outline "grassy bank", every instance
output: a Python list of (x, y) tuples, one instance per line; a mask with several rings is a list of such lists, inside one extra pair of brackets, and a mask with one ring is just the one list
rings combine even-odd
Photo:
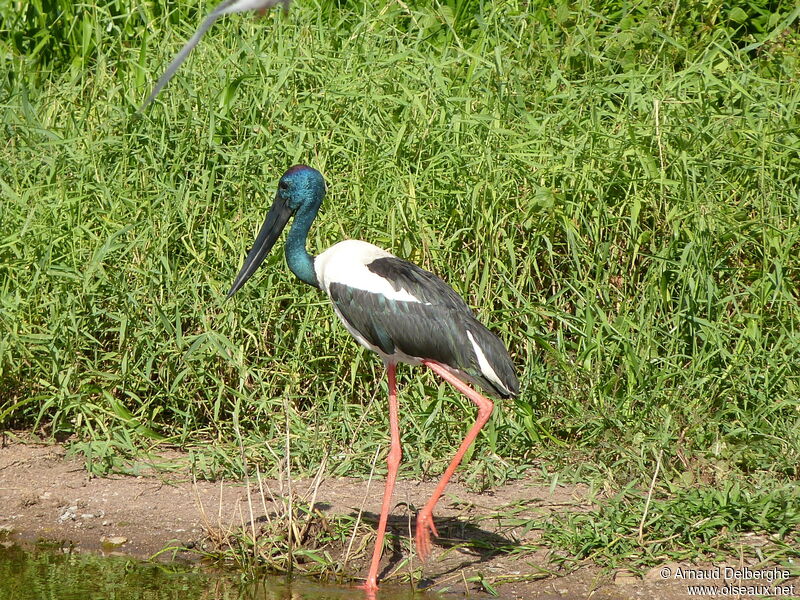
[[(522, 384), (521, 396), (498, 409), (462, 473), (479, 486), (525, 473), (587, 481), (618, 496), (612, 514), (638, 514), (632, 523), (611, 520), (608, 530), (635, 540), (640, 518), (663, 504), (663, 514), (676, 514), (668, 499), (708, 491), (686, 506), (685, 524), (716, 514), (715, 532), (758, 530), (796, 537), (800, 514), (769, 508), (769, 519), (733, 518), (761, 505), (797, 507), (800, 454), (800, 117), (800, 33), (793, 3), (641, 3), (631, 10), (620, 3), (419, 3), (303, 2), (258, 22), (240, 15), (220, 20), (142, 119), (133, 114), (157, 77), (206, 12), (207, 5), (109, 2), (97, 8), (53, 0), (27, 3), (0, 2), (0, 196), (0, 426), (70, 437), (95, 472), (124, 468), (130, 458), (160, 443), (188, 448), (200, 476), (239, 475), (246, 460), (277, 469), (288, 438), (294, 470), (310, 470), (327, 455), (334, 475), (363, 475), (388, 440), (381, 363), (352, 342), (318, 292), (295, 282), (278, 252), (234, 301), (222, 302), (285, 167), (301, 161), (321, 169), (330, 189), (310, 242), (317, 252), (345, 237), (367, 239), (444, 276), (510, 347)], [(425, 374), (400, 369), (405, 477), (440, 472), (467, 428), (473, 408)], [(575, 555), (589, 547), (575, 524)], [(704, 549), (689, 527), (685, 543)], [(629, 494), (653, 485), (651, 499)]]

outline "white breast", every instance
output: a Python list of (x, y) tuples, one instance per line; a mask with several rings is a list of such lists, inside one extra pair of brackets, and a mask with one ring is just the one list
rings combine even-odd
[(326, 250), (315, 258), (314, 265), (317, 278), (323, 290), (330, 296), (330, 284), (335, 283), (382, 295), (388, 299), (401, 301), (420, 302), (418, 298), (404, 289), (395, 290), (391, 282), (369, 270), (368, 265), (376, 259), (394, 256), (388, 252), (369, 243), (357, 240), (347, 240), (338, 243)]

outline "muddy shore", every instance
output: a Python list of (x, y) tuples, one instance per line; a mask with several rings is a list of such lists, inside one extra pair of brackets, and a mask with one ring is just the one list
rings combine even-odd
[[(194, 481), (186, 468), (167, 472), (153, 469), (147, 475), (90, 478), (80, 460), (69, 458), (63, 446), (10, 442), (0, 448), (0, 526), (4, 544), (33, 544), (43, 539), (80, 552), (120, 552), (145, 559), (158, 555), (158, 560), (198, 560), (198, 550), (209, 545), (209, 530), (226, 531), (249, 525), (251, 512), (256, 521), (274, 509), (270, 501), (263, 504), (257, 490), (250, 488), (250, 503), (246, 483)], [(488, 549), (493, 545), (537, 547), (538, 532), (519, 530), (500, 516), (513, 510), (516, 519), (542, 518), (554, 510), (586, 510), (591, 507), (585, 487), (560, 485), (553, 489), (536, 481), (518, 481), (483, 493), (475, 493), (456, 483), (450, 486), (436, 513), (440, 532), (451, 543), (435, 545), (432, 558), (422, 566), (412, 560), (402, 565), (407, 546), (396, 544), (384, 557), (383, 576), (423, 571), (424, 581), (433, 590), (446, 590), (457, 595), (482, 595), (479, 586), (465, 582), (479, 574), (493, 583), (502, 598), (585, 598), (604, 599), (663, 598), (667, 600), (690, 597), (686, 586), (697, 583), (724, 584), (663, 577), (664, 569), (697, 568), (696, 565), (663, 564), (640, 576), (625, 572), (609, 573), (591, 565), (563, 574), (551, 562), (550, 550), (543, 547), (533, 552), (499, 554), (470, 548), (458, 548), (458, 540), (481, 540)], [(295, 494), (308, 497), (314, 494), (316, 508), (326, 515), (361, 515), (355, 547), (370, 546), (384, 482), (329, 478), (318, 481), (304, 479), (290, 482)], [(398, 481), (390, 529), (400, 536), (408, 536), (414, 522), (409, 507), (422, 506), (436, 482)], [(287, 481), (262, 481), (269, 490), (268, 499), (278, 502), (287, 494)], [(348, 559), (348, 570), (356, 575), (365, 573), (367, 556), (363, 552)], [(706, 568), (728, 565), (739, 570), (746, 565), (734, 558)], [(179, 465), (185, 463), (185, 457), (177, 453), (160, 457)], [(800, 594), (800, 582), (796, 579), (785, 582)]]

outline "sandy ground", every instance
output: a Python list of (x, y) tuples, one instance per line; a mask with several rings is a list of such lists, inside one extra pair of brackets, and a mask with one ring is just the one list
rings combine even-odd
[[(247, 486), (241, 482), (194, 482), (186, 470), (135, 477), (121, 476), (89, 479), (81, 461), (69, 459), (61, 446), (8, 442), (0, 447), (0, 530), (5, 543), (29, 544), (41, 540), (55, 541), (79, 551), (113, 552), (148, 558), (167, 548), (185, 548), (160, 554), (159, 558), (194, 560), (198, 557), (190, 548), (209, 547), (209, 530), (229, 530), (250, 522)], [(395, 544), (392, 552), (385, 552), (382, 576), (422, 569), (424, 584), (462, 596), (483, 597), (476, 586), (465, 581), (479, 573), (496, 586), (501, 598), (549, 599), (568, 598), (618, 599), (661, 598), (668, 600), (690, 597), (686, 585), (706, 584), (719, 586), (719, 595), (736, 598), (765, 598), (765, 594), (724, 594), (725, 582), (675, 579), (677, 569), (745, 566), (734, 558), (724, 563), (706, 566), (669, 564), (657, 566), (642, 577), (627, 572), (607, 573), (589, 565), (564, 575), (551, 565), (549, 550), (499, 554), (490, 549), (498, 544), (536, 546), (539, 532), (516, 529), (510, 518), (540, 519), (551, 511), (588, 509), (587, 490), (579, 486), (558, 486), (554, 489), (537, 483), (518, 481), (488, 492), (475, 493), (454, 482), (436, 510), (438, 532), (451, 542), (434, 544), (433, 557), (422, 566), (406, 559), (405, 545)], [(362, 515), (363, 524), (354, 546), (370, 548), (384, 482), (350, 479), (324, 479), (319, 482), (300, 480), (291, 482), (293, 491), (301, 496), (314, 497), (316, 507), (327, 515)], [(389, 527), (401, 536), (408, 536), (414, 521), (409, 506), (422, 506), (436, 482), (399, 481), (394, 496), (396, 504)], [(361, 552), (348, 561), (348, 569), (355, 574), (365, 575), (367, 553)], [(277, 503), (287, 494), (287, 482), (265, 481)], [(478, 539), (488, 547), (485, 551), (458, 547), (458, 541)], [(265, 514), (257, 489), (251, 496), (256, 521)], [(787, 586), (788, 597), (800, 597), (800, 581), (796, 578), (781, 584)], [(727, 584), (759, 586), (769, 582), (751, 579)], [(186, 461), (177, 453), (170, 458), (179, 463)], [(267, 501), (266, 510), (274, 515), (274, 505)], [(664, 578), (662, 574), (667, 567), (674, 576)]]

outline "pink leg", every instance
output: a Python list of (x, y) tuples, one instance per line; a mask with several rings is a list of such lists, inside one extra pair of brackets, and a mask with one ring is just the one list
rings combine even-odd
[(391, 446), (387, 461), (388, 465), (388, 470), (379, 524), (370, 568), (364, 588), (367, 592), (367, 598), (374, 597), (374, 592), (378, 589), (377, 577), (384, 537), (390, 509), (392, 495), (402, 454), (401, 449), (399, 431), (398, 404), (396, 394), (396, 364), (387, 364), (389, 399), (389, 411)]
[(439, 363), (432, 361), (422, 361), (425, 365), (474, 402), (478, 407), (478, 416), (475, 423), (467, 434), (428, 502), (418, 514), (416, 525), (416, 541), (417, 553), (423, 561), (429, 556), (431, 549), (430, 534), (438, 535), (433, 520), (433, 509), (441, 496), (452, 475), (460, 463), (465, 453), (489, 418), (493, 409), (492, 401), (478, 393), (448, 371)]

